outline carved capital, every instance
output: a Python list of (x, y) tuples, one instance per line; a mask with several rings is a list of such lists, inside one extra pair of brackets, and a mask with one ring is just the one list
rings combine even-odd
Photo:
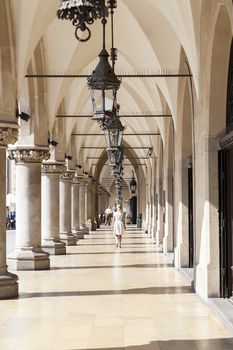
[(44, 162), (41, 166), (42, 175), (52, 174), (50, 175), (57, 174), (61, 174), (65, 169), (65, 164), (60, 162), (47, 162), (49, 163)]
[(75, 173), (75, 172), (67, 170), (63, 171), (60, 177), (61, 180), (66, 181), (72, 181), (74, 177)]
[(16, 160), (14, 161), (18, 164), (25, 163), (40, 163), (44, 160), (48, 160), (50, 157), (50, 153), (48, 149), (34, 149), (20, 148), (17, 148), (13, 149), (9, 149), (8, 152), (8, 158), (11, 160)]
[(18, 129), (16, 128), (12, 128), (9, 126), (0, 126), (0, 146), (6, 147), (10, 144), (14, 144), (17, 140), (18, 134)]
[(81, 184), (82, 178), (82, 177), (76, 175), (73, 177), (73, 181), (71, 181), (75, 184)]

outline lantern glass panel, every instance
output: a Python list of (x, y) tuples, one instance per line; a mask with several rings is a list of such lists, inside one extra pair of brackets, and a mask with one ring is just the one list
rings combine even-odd
[(110, 150), (108, 150), (108, 159), (109, 165), (115, 166), (116, 164), (116, 153), (114, 151)]
[(109, 129), (109, 134), (110, 144), (111, 146), (109, 147), (116, 148), (118, 147), (118, 130), (116, 129), (111, 129), (110, 131)]
[(101, 118), (102, 118), (107, 114), (113, 113), (112, 112), (114, 106), (114, 102), (115, 90), (114, 90), (89, 89), (91, 90), (91, 96), (93, 109), (93, 113), (94, 117)]

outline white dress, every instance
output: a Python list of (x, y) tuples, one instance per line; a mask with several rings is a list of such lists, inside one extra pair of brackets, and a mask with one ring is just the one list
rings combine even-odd
[(124, 224), (123, 219), (124, 221), (124, 216), (122, 212), (118, 212), (118, 211), (114, 213), (114, 235), (122, 235), (124, 232)]

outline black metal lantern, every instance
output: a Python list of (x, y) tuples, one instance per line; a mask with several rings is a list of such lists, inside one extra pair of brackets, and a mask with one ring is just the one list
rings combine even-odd
[[(72, 21), (72, 24), (76, 27), (75, 34), (76, 39), (82, 42), (85, 42), (89, 40), (91, 36), (91, 32), (87, 25), (93, 24), (95, 20), (102, 18), (107, 17), (109, 13), (109, 9), (105, 4), (105, 0), (62, 0), (60, 7), (57, 12), (58, 19), (63, 19)], [(83, 37), (80, 36), (81, 33), (85, 33), (85, 36)]]
[(108, 150), (107, 148), (108, 158), (108, 162), (110, 166), (114, 166), (118, 164), (121, 164), (123, 160), (123, 150), (122, 148), (116, 149), (109, 148)]
[(106, 141), (107, 149), (116, 150), (120, 148), (122, 144), (123, 138), (123, 134), (124, 128), (120, 121), (119, 117), (116, 116), (116, 115), (112, 118), (107, 120), (104, 127), (105, 137)]
[(105, 118), (111, 117), (117, 108), (116, 95), (121, 83), (121, 82), (117, 77), (115, 73), (108, 60), (109, 55), (106, 49), (104, 47), (99, 55), (99, 62), (96, 68), (93, 72), (90, 78), (88, 78), (88, 86), (90, 90), (93, 108), (93, 119), (98, 121), (105, 120)]
[(133, 173), (132, 180), (130, 182), (130, 190), (131, 194), (135, 194), (136, 193), (137, 185), (134, 175), (134, 172), (131, 173)]
[(123, 172), (123, 168), (124, 169), (122, 165), (123, 164), (120, 164), (112, 167), (112, 173), (110, 173), (114, 176), (121, 177)]

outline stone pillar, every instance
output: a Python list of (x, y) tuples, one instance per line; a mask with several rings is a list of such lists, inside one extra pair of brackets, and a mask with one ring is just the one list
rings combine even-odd
[(173, 239), (173, 186), (173, 169), (165, 169), (164, 172), (164, 178), (165, 200), (165, 223), (164, 232), (163, 247), (163, 251), (165, 254), (169, 252), (172, 252), (174, 248)]
[(79, 239), (85, 238), (84, 237), (84, 235), (80, 228), (79, 209), (80, 211), (79, 204), (79, 192), (80, 180), (76, 175), (73, 179), (71, 187), (71, 219), (72, 233)]
[(21, 146), (9, 149), (9, 159), (13, 160), (14, 159), (16, 163), (16, 246), (16, 250), (8, 258), (8, 263), (10, 268), (16, 270), (42, 270), (50, 268), (49, 254), (43, 251), (41, 247), (41, 161), (49, 158), (49, 151), (47, 147), (42, 148)]
[(12, 298), (18, 296), (18, 285), (17, 281), (18, 279), (17, 275), (12, 274), (7, 270), (6, 259), (6, 151), (8, 143), (14, 143), (16, 140), (18, 132), (17, 129), (11, 129), (10, 125), (2, 125), (0, 128), (0, 299)]
[(71, 246), (76, 245), (77, 239), (72, 233), (71, 230), (71, 186), (74, 175), (74, 172), (72, 171), (65, 170), (62, 174), (60, 178), (60, 236), (62, 240), (63, 241), (69, 246)]
[(163, 199), (162, 180), (160, 179), (158, 179), (157, 186), (157, 200), (158, 198), (157, 205), (157, 213), (156, 238), (156, 245), (159, 246), (160, 242), (164, 241), (163, 240), (163, 231), (164, 227), (163, 216)]
[(43, 162), (42, 165), (42, 244), (43, 250), (51, 254), (58, 255), (62, 255), (66, 254), (66, 248), (65, 243), (60, 241), (59, 226), (59, 205), (60, 201), (59, 190), (59, 186), (60, 176), (64, 168), (64, 163), (58, 162)]
[(194, 228), (195, 236), (195, 259), (194, 263), (195, 267), (195, 290), (202, 298), (219, 297), (220, 285), (219, 250), (219, 215), (218, 211), (219, 207), (218, 174), (218, 154), (219, 146), (218, 139), (213, 136), (202, 136), (198, 141), (196, 147), (195, 170), (194, 175), (195, 189), (194, 196), (195, 209), (194, 214), (195, 224)]
[(175, 256), (175, 266), (178, 268), (185, 267), (189, 267), (189, 237), (188, 198), (188, 174), (189, 160), (176, 159), (175, 164), (175, 200), (175, 229), (175, 236), (176, 246), (174, 250)]
[(93, 178), (92, 183), (92, 196), (91, 200), (92, 206), (92, 215), (91, 213), (92, 221), (92, 231), (96, 231), (97, 227), (99, 227), (99, 218), (98, 201), (98, 196), (97, 191), (98, 193), (98, 187), (96, 187), (96, 182)]
[(86, 213), (87, 209), (86, 200), (86, 185), (85, 181), (82, 181), (80, 185), (79, 194), (79, 198), (80, 216), (80, 228), (84, 235), (89, 233), (89, 229), (86, 225)]

